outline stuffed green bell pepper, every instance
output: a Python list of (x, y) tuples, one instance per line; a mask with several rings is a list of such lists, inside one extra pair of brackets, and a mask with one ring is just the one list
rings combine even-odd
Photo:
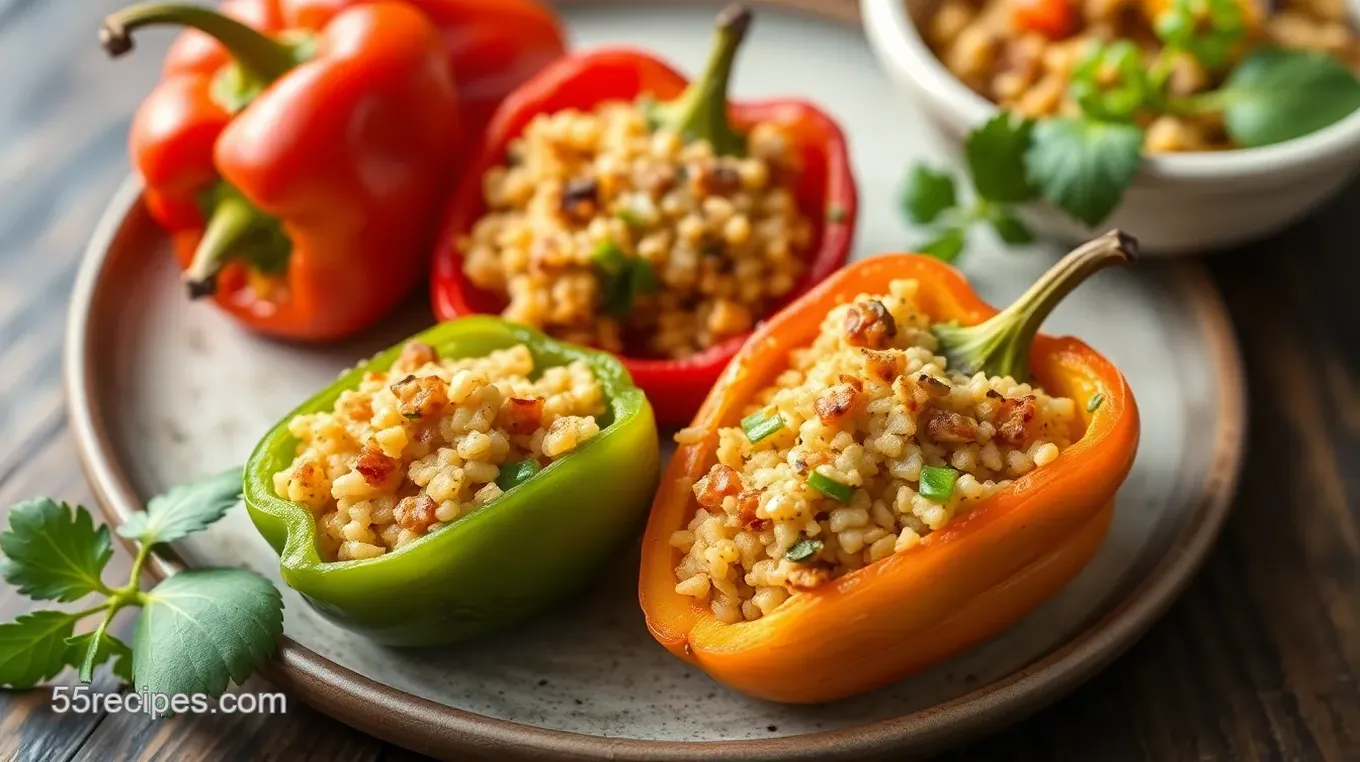
[(576, 590), (628, 544), (644, 519), (658, 478), (658, 440), (651, 406), (615, 357), (551, 339), (536, 331), (489, 317), (471, 317), (433, 327), (348, 373), (286, 417), (259, 443), (246, 468), (244, 494), (251, 519), (279, 554), (283, 579), (329, 619), (387, 645), (417, 646), (454, 643), (501, 628)]

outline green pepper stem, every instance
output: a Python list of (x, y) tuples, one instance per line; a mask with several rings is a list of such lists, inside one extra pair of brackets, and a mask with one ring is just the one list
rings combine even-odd
[(943, 325), (935, 327), (934, 332), (940, 343), (940, 351), (948, 360), (950, 369), (968, 375), (983, 372), (990, 376), (1009, 376), (1022, 383), (1029, 380), (1028, 361), (1032, 344), (1040, 326), (1053, 310), (1070, 292), (1094, 273), (1107, 267), (1126, 264), (1138, 258), (1138, 245), (1136, 239), (1119, 230), (1113, 230), (1071, 251), (1011, 305), (985, 322), (972, 326)]
[(746, 139), (732, 127), (728, 117), (728, 90), (735, 58), (751, 22), (752, 13), (745, 5), (735, 4), (724, 9), (717, 17), (715, 44), (704, 72), (675, 100), (656, 107), (653, 113), (653, 124), (674, 130), (687, 140), (706, 140), (717, 155), (734, 155), (744, 153)]
[(112, 58), (133, 50), (132, 31), (143, 26), (169, 24), (187, 26), (207, 34), (219, 42), (247, 74), (263, 85), (276, 80), (295, 65), (294, 55), (287, 46), (236, 20), (208, 8), (183, 4), (151, 2), (134, 5), (106, 17), (99, 34), (101, 44)]
[(206, 227), (189, 268), (183, 274), (190, 298), (196, 299), (213, 294), (216, 290), (216, 276), (226, 262), (233, 258), (241, 256), (245, 244), (258, 235), (270, 220), (243, 198), (235, 194), (226, 194), (218, 202)]

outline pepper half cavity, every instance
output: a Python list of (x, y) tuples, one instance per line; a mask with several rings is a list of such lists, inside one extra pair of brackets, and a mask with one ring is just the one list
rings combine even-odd
[[(812, 345), (790, 353), (790, 367), (756, 397), (741, 426), (720, 429), (716, 465), (692, 487), (699, 506), (688, 527), (673, 534), (670, 542), (685, 554), (676, 570), (677, 592), (707, 602), (719, 620), (732, 623), (768, 615), (792, 596), (911, 547), (1029, 471), (1052, 462), (1070, 444), (1078, 417), (1075, 403), (1009, 377), (950, 373), (928, 318), (916, 303), (917, 280), (892, 280), (885, 295), (862, 295), (828, 313)], [(675, 439), (685, 443), (688, 432), (682, 430)]]
[(340, 561), (381, 556), (495, 500), (504, 492), (497, 482), (504, 468), (529, 474), (572, 451), (600, 431), (595, 417), (606, 412), (603, 388), (590, 369), (581, 361), (546, 369), (533, 381), (534, 361), (529, 349), (521, 344), (475, 358), (440, 359), (432, 346), (412, 341), (388, 372), (367, 372), (358, 388), (341, 393), (332, 411), (294, 416), (288, 431), (299, 440), (297, 455), (289, 466), (273, 475), (274, 491), (279, 497), (308, 506), (318, 519), (320, 551), (327, 558)]
[(565, 340), (643, 356), (683, 357), (747, 331), (779, 299), (792, 291), (806, 266), (801, 257), (811, 243), (813, 229), (790, 189), (798, 168), (789, 141), (779, 126), (765, 122), (751, 127), (745, 157), (717, 155), (706, 140), (684, 142), (677, 131), (651, 128), (639, 104), (612, 100), (588, 112), (570, 110), (536, 117), (509, 149), (510, 163), (490, 170), (483, 181), (488, 210), (462, 243), (465, 273), (476, 286), (508, 298), (505, 318), (541, 328)]

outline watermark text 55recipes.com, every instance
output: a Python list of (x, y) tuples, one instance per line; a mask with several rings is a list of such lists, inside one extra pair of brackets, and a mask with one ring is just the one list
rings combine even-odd
[(58, 714), (116, 713), (145, 714), (156, 717), (172, 714), (283, 714), (287, 712), (287, 699), (283, 693), (228, 693), (215, 700), (207, 694), (172, 694), (139, 692), (93, 692), (88, 685), (64, 686), (52, 687), (51, 709)]

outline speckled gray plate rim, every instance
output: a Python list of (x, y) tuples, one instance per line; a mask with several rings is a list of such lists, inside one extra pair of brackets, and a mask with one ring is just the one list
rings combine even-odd
[[(625, 558), (600, 586), (501, 639), (438, 652), (392, 652), (328, 627), (289, 589), (285, 639), (267, 675), (302, 701), (361, 730), (409, 748), (445, 758), (710, 760), (850, 759), (929, 753), (1021, 718), (1066, 693), (1121, 653), (1167, 608), (1203, 561), (1227, 513), (1244, 446), (1245, 390), (1236, 344), (1222, 302), (1198, 265), (1177, 264), (1101, 276), (1056, 311), (1049, 329), (1080, 334), (1125, 369), (1143, 410), (1144, 436), (1134, 473), (1121, 491), (1115, 526), (1092, 565), (1052, 601), (987, 645), (915, 678), (864, 697), (821, 707), (785, 707), (741, 698), (668, 655), (648, 639), (635, 603), (636, 558)], [(421, 304), (345, 346), (317, 349), (263, 341), (242, 333), (213, 309), (183, 301), (166, 241), (140, 206), (140, 186), (130, 179), (116, 195), (90, 243), (72, 298), (65, 350), (65, 382), (71, 425), (85, 472), (111, 523), (118, 523), (166, 485), (239, 462), (270, 422), (339, 369), (419, 328), (431, 318)], [(891, 195), (908, 159), (934, 156), (935, 145), (907, 107), (891, 98), (863, 105), (865, 98), (890, 91), (853, 29), (804, 16), (762, 12), (736, 82), (738, 96), (776, 94), (796, 85), (844, 116), (862, 191), (858, 256), (896, 248), (920, 235), (897, 222)], [(569, 8), (569, 29), (585, 44), (628, 39), (687, 63), (700, 59), (707, 40), (708, 8)], [(187, 563), (241, 564), (278, 578), (269, 550), (239, 510), (210, 531), (154, 559), (153, 572), (162, 576)], [(1006, 254), (989, 241), (964, 264), (984, 295), (997, 303), (1015, 295), (1052, 258), (1051, 250)], [(830, 0), (790, 0), (783, 4), (846, 19), (846, 4)], [(809, 50), (819, 51), (816, 66), (799, 65)]]

